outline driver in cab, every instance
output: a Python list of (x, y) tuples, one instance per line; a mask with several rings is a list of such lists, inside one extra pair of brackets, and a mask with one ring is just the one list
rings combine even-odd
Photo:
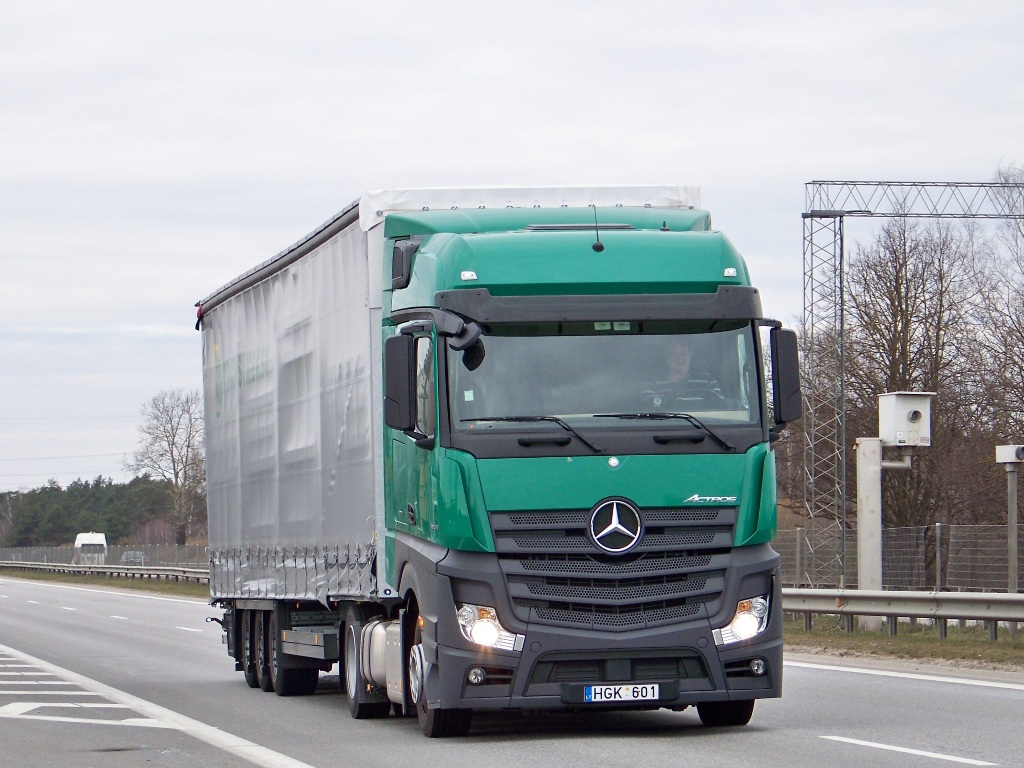
[(686, 410), (686, 403), (701, 400), (716, 392), (717, 384), (708, 373), (694, 371), (694, 341), (685, 337), (681, 337), (673, 341), (666, 358), (665, 367), (666, 377), (655, 382), (654, 389), (649, 392), (654, 406), (669, 411)]

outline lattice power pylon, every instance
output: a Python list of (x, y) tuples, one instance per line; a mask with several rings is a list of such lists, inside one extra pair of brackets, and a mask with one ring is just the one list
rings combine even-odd
[[(805, 185), (805, 211), (803, 215), (804, 302), (802, 351), (806, 378), (803, 385), (805, 403), (804, 432), (804, 513), (812, 520), (838, 521), (844, 531), (846, 527), (845, 384), (845, 287), (844, 226), (846, 217), (1000, 219), (1024, 219), (1024, 184), (994, 183), (846, 181), (812, 181)], [(807, 578), (812, 583), (830, 582), (837, 573), (841, 582), (845, 567), (845, 536), (839, 536), (836, 553), (816, 557)]]

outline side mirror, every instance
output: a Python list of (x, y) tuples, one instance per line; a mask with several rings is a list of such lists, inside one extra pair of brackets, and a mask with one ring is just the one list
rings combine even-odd
[(798, 420), (802, 415), (802, 398), (800, 384), (800, 373), (797, 334), (793, 331), (773, 327), (770, 332), (770, 344), (772, 363), (772, 379), (775, 423), (780, 425)]
[(400, 289), (408, 287), (411, 281), (413, 256), (419, 247), (419, 243), (406, 240), (398, 243), (394, 246), (392, 261), (392, 289)]
[(387, 426), (402, 432), (415, 429), (415, 340), (411, 335), (398, 334), (386, 339), (384, 347), (384, 419)]

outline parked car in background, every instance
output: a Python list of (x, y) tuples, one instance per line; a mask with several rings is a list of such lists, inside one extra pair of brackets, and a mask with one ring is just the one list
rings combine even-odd
[(123, 553), (120, 559), (120, 564), (128, 566), (146, 566), (146, 557), (144, 551), (128, 550)]

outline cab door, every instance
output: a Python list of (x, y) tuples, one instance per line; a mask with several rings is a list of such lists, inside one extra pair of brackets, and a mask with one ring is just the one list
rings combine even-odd
[(395, 528), (429, 540), (433, 538), (437, 531), (436, 508), (436, 469), (434, 445), (437, 433), (437, 385), (436, 334), (432, 326), (429, 330), (416, 333), (414, 337), (416, 370), (415, 379), (415, 427), (421, 437), (413, 436), (391, 429), (391, 463), (393, 476), (388, 513), (389, 521)]

